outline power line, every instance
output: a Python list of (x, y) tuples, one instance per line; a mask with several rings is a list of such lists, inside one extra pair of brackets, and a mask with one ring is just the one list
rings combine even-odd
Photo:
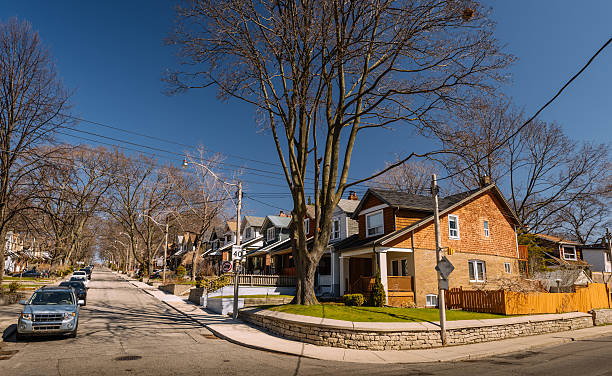
[(441, 178), (437, 179), (439, 181), (451, 178), (466, 171), (484, 159), (488, 157), (494, 152), (501, 147), (511, 139), (515, 137), (518, 133), (532, 121), (562, 93), (576, 78), (580, 76), (601, 52), (612, 42), (612, 38), (610, 38), (603, 45), (587, 62), (584, 66), (563, 85), (551, 99), (547, 102), (532, 116), (515, 131), (503, 141), (492, 149), (490, 152), (479, 158), (478, 158), (476, 162), (460, 170)]

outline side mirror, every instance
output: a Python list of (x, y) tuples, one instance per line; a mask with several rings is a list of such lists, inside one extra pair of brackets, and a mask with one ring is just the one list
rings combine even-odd
[(21, 305), (27, 305), (27, 301), (25, 300), (20, 300), (19, 303)]
[(85, 301), (80, 299), (78, 301), (78, 305), (81, 306), (83, 306), (85, 303)]

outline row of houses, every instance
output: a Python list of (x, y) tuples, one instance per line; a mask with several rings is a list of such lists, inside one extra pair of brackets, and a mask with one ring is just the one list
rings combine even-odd
[[(351, 191), (348, 198), (340, 200), (333, 214), (332, 231), (328, 247), (317, 268), (315, 287), (318, 296), (341, 296), (348, 293), (365, 293), (371, 288), (378, 269), (391, 306), (413, 305), (427, 307), (437, 305), (437, 283), (432, 197), (403, 192), (372, 188), (360, 199)], [(495, 184), (484, 184), (480, 188), (440, 198), (439, 205), (441, 244), (446, 256), (455, 268), (450, 279), (450, 288), (497, 289), (525, 277), (528, 258), (526, 247), (518, 245), (519, 221), (503, 195)], [(290, 236), (291, 216), (281, 213), (264, 217), (245, 216), (241, 222), (241, 245), (247, 255), (243, 273), (290, 276), (296, 274)], [(201, 255), (218, 269), (224, 260), (231, 260), (231, 249), (236, 239), (236, 225), (234, 219), (211, 232), (207, 251)], [(563, 243), (552, 247), (551, 260), (558, 259), (563, 263), (595, 267), (597, 252), (592, 248)], [(309, 245), (315, 230), (313, 207), (308, 207), (305, 225)], [(604, 270), (610, 271), (608, 260)]]
[(17, 273), (28, 269), (31, 265), (46, 264), (52, 260), (49, 252), (44, 250), (40, 243), (33, 237), (28, 237), (27, 234), (17, 233), (19, 232), (8, 231), (5, 238), (5, 253), (4, 270), (9, 273)]

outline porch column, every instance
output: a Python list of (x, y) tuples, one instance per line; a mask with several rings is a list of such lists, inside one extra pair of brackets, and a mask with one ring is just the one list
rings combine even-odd
[(340, 292), (340, 296), (343, 296), (346, 292), (347, 287), (346, 284), (346, 275), (347, 277), (349, 270), (348, 263), (348, 259), (349, 258), (340, 256), (339, 258), (340, 262), (339, 265), (340, 269), (339, 278)]
[(378, 255), (378, 264), (380, 269), (380, 273), (381, 281), (384, 287), (386, 299), (385, 304), (388, 304), (388, 296), (389, 292), (388, 288), (387, 263), (387, 258), (386, 251), (382, 251), (377, 253)]

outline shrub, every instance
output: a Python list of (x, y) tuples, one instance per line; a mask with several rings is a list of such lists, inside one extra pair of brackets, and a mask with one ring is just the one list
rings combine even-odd
[(362, 306), (365, 302), (365, 297), (361, 294), (347, 294), (343, 296), (343, 301), (346, 306)]
[(8, 285), (9, 293), (12, 294), (16, 293), (20, 286), (18, 282), (14, 281), (13, 281)]
[(383, 307), (386, 301), (386, 294), (383, 285), (381, 281), (380, 273), (381, 272), (377, 271), (374, 284), (371, 292), (369, 301), (369, 305), (375, 307)]
[(178, 267), (175, 272), (177, 277), (180, 279), (182, 279), (186, 274), (186, 270), (182, 265)]

